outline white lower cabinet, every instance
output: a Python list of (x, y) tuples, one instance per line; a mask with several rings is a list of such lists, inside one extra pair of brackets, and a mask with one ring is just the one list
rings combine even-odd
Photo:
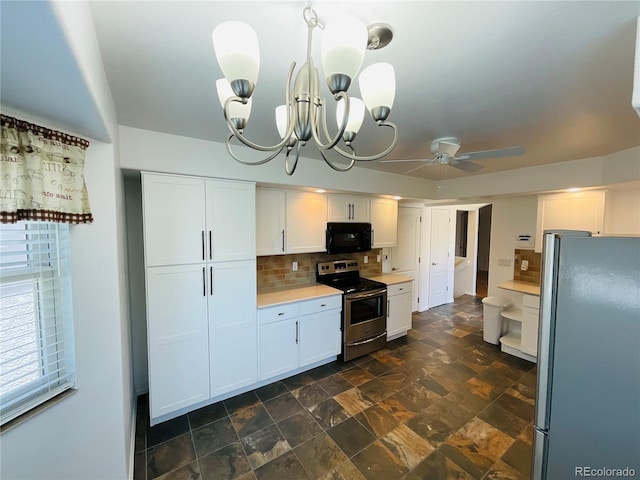
[(147, 269), (147, 301), (148, 317), (154, 320), (148, 323), (149, 382), (150, 388), (150, 408), (152, 418), (159, 417), (203, 401), (209, 398), (209, 357), (207, 303), (204, 281), (205, 269), (200, 265), (182, 265), (170, 267), (152, 267)]
[(243, 261), (147, 268), (147, 293), (148, 323), (150, 395), (151, 419), (155, 419), (251, 384), (257, 382), (257, 332), (255, 302), (255, 261)]
[(539, 323), (539, 297), (537, 296), (523, 294), (522, 322), (521, 331), (521, 344), (520, 348), (522, 352), (532, 356), (537, 356), (538, 325)]
[(259, 348), (260, 380), (271, 378), (340, 354), (341, 348), (341, 312), (342, 298), (340, 294), (316, 299), (288, 303), (259, 309), (258, 314), (260, 333)]
[(208, 303), (209, 318), (210, 372), (211, 398), (257, 382), (257, 331), (255, 301), (256, 297), (256, 261), (237, 261), (216, 263), (210, 266)]
[(388, 339), (397, 337), (403, 335), (412, 328), (412, 282), (405, 282), (399, 284), (389, 285), (387, 288), (387, 337)]

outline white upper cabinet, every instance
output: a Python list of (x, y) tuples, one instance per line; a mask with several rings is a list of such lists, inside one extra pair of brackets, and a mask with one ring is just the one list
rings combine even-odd
[(205, 194), (203, 180), (196, 178), (144, 173), (142, 177), (145, 255), (145, 266), (156, 266), (196, 263), (205, 261)]
[(256, 255), (273, 255), (289, 253), (312, 253), (325, 251), (325, 234), (327, 218), (327, 204), (325, 195), (313, 192), (293, 191), (265, 188), (256, 188)]
[(365, 197), (344, 195), (330, 195), (328, 198), (328, 221), (333, 222), (370, 222), (370, 208), (369, 197)]
[(219, 180), (206, 180), (206, 237), (208, 261), (248, 260), (255, 259), (256, 252), (255, 235), (255, 185), (250, 183)]
[(285, 254), (285, 234), (286, 222), (285, 206), (286, 192), (283, 190), (264, 188), (256, 188), (256, 252), (257, 256)]
[(325, 195), (311, 192), (293, 191), (286, 191), (286, 253), (309, 253), (326, 251), (326, 243), (327, 203)]
[(588, 191), (584, 192), (543, 195), (538, 196), (537, 228), (535, 242), (535, 251), (541, 252), (543, 231), (551, 229), (580, 230), (589, 231), (595, 234), (599, 234), (603, 231), (604, 225), (605, 191)]
[(143, 203), (146, 267), (217, 261), (255, 259), (255, 185), (250, 183), (145, 173), (143, 177)]
[(397, 227), (398, 205), (396, 200), (380, 198), (372, 198), (370, 201), (371, 209), (372, 239), (372, 248), (378, 248), (391, 247), (397, 245)]

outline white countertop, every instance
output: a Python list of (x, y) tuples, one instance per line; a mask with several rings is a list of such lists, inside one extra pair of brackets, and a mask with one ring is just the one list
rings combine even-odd
[(383, 273), (383, 274), (377, 276), (371, 277), (366, 277), (372, 280), (384, 283), (387, 285), (391, 285), (413, 281), (413, 278), (404, 275)]
[(519, 292), (521, 293), (539, 296), (540, 294), (540, 286), (536, 284), (529, 283), (518, 281), (511, 280), (509, 281), (503, 282), (497, 285), (497, 287), (502, 289)]
[(333, 295), (342, 295), (342, 291), (322, 284), (312, 284), (302, 286), (286, 287), (274, 290), (259, 292), (257, 296), (257, 307), (261, 308), (315, 298)]

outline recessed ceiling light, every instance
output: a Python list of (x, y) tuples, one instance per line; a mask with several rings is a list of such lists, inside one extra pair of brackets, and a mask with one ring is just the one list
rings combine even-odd
[(399, 196), (393, 196), (392, 199), (395, 200), (400, 200), (403, 198)]
[(318, 193), (325, 193), (328, 192), (324, 189), (316, 189), (315, 192)]
[(567, 192), (569, 192), (573, 193), (581, 191), (581, 189), (577, 187), (571, 187), (573, 188), (569, 188), (568, 187)]

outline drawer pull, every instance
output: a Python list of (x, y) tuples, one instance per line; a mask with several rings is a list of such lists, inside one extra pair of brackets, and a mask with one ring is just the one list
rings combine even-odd
[(326, 307), (326, 304), (322, 304), (319, 306), (323, 307)]

